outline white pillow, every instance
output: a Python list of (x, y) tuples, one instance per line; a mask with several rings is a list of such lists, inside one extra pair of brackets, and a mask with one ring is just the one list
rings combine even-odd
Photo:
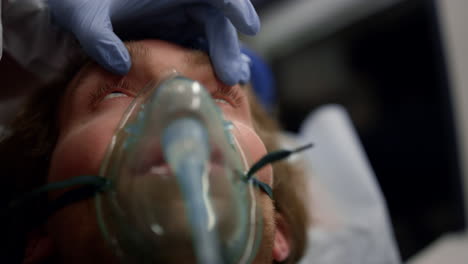
[(329, 105), (320, 108), (309, 115), (303, 123), (299, 135), (286, 135), (282, 143), (287, 146), (292, 147), (311, 142), (315, 144), (313, 148), (301, 154), (307, 174), (309, 186), (309, 209), (311, 213), (312, 223), (308, 230), (308, 247), (304, 257), (300, 263), (327, 264), (393, 264), (402, 263), (396, 247), (384, 199), (362, 146), (347, 113), (341, 106)]

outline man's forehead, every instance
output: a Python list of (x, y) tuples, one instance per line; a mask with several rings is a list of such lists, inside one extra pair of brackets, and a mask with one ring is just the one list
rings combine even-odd
[[(126, 46), (132, 61), (132, 65), (137, 65), (148, 57), (151, 56), (154, 51), (158, 49), (157, 45), (152, 47), (155, 49), (151, 48), (150, 44), (145, 44), (140, 41), (133, 41), (129, 42), (126, 42), (125, 45)], [(182, 53), (183, 58), (182, 59), (185, 64), (196, 66), (200, 66), (207, 65), (211, 63), (210, 59), (206, 53), (202, 51), (198, 50), (189, 50)], [(77, 89), (86, 77), (90, 74), (93, 69), (95, 70), (98, 65), (93, 61), (89, 60), (78, 74), (72, 84), (72, 94)]]
[(150, 41), (138, 41), (126, 42), (125, 45), (127, 48), (133, 64), (137, 64), (141, 60), (155, 52), (166, 49), (168, 47), (180, 49), (181, 53), (183, 57), (183, 63), (192, 65), (197, 66), (210, 64), (211, 62), (209, 57), (204, 51), (184, 48), (173, 44), (157, 42), (149, 40)]

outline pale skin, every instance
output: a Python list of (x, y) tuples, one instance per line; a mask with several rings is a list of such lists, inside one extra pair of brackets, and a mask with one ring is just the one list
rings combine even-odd
[[(148, 82), (161, 79), (171, 70), (175, 70), (182, 75), (198, 81), (203, 84), (216, 100), (226, 119), (231, 120), (236, 127), (234, 133), (250, 162), (256, 161), (266, 154), (265, 146), (253, 128), (253, 122), (249, 106), (247, 89), (237, 86), (227, 87), (217, 79), (207, 56), (200, 52), (187, 49), (163, 41), (153, 40), (146, 40), (127, 44), (131, 54), (133, 63), (130, 72), (124, 77), (109, 73), (94, 63), (89, 63), (75, 76), (66, 89), (59, 111), (59, 138), (51, 159), (48, 181), (54, 182), (82, 175), (97, 175), (109, 142), (124, 112), (134, 97), (139, 88), (144, 87)], [(45, 256), (54, 255), (59, 263), (106, 263), (113, 262), (114, 256), (103, 240), (96, 224), (94, 204), (92, 200), (86, 200), (66, 207), (49, 219), (43, 235), (30, 240), (26, 258), (24, 263), (41, 263)], [(284, 260), (289, 256), (290, 248), (285, 228), (275, 228), (282, 219), (274, 210), (273, 204), (268, 196), (258, 191), (262, 208), (265, 229), (261, 247), (254, 263), (270, 263)], [(273, 180), (273, 172), (271, 167), (266, 167), (257, 174), (258, 179), (272, 186)], [(217, 92), (221, 85), (225, 90), (235, 90), (237, 94)], [(111, 87), (96, 95), (96, 89)], [(125, 82), (126, 86), (114, 85)]]

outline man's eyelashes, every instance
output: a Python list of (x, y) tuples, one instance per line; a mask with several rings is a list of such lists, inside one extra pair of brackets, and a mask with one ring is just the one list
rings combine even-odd
[[(132, 84), (128, 79), (122, 79), (118, 81), (110, 82), (106, 83), (91, 90), (88, 101), (90, 109), (94, 109), (103, 101), (109, 99), (113, 99), (123, 97), (135, 97), (143, 87), (137, 87)], [(219, 85), (221, 86), (216, 86), (216, 89), (210, 95), (217, 101), (223, 101), (229, 104), (234, 107), (239, 107), (242, 102), (242, 92), (239, 86), (235, 86), (231, 87), (227, 86), (223, 86)]]
[[(91, 109), (92, 109), (98, 106), (100, 102), (101, 102), (105, 99), (110, 99), (118, 97), (122, 97), (124, 95), (130, 97), (135, 97), (138, 91), (131, 84), (128, 80), (124, 79), (115, 82), (108, 82), (103, 85), (99, 86), (92, 90), (89, 96), (89, 105)], [(124, 94), (120, 96), (109, 97), (109, 95), (114, 93)]]

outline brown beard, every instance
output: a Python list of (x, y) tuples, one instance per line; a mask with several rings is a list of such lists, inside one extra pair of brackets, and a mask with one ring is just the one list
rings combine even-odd
[(263, 227), (262, 240), (260, 245), (256, 256), (253, 263), (256, 264), (269, 264), (273, 263), (273, 255), (272, 255), (274, 243), (274, 238), (276, 230), (275, 216), (275, 212), (274, 207), (272, 202), (268, 196), (262, 193), (263, 194), (259, 194), (259, 200), (262, 206), (263, 216)]

